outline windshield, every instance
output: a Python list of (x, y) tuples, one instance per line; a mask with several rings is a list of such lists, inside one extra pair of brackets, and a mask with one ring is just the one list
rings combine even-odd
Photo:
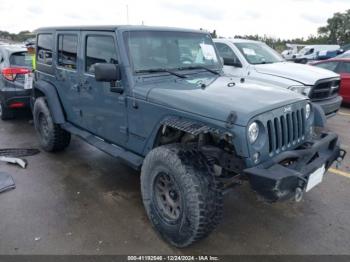
[[(305, 47), (301, 49), (299, 53), (301, 55), (306, 55), (312, 53), (314, 49), (315, 48), (309, 47)], [(312, 52), (311, 51), (312, 49)]]
[(31, 68), (32, 66), (32, 58), (28, 53), (24, 51), (25, 52), (19, 52), (13, 53), (10, 57), (9, 61), (11, 66), (18, 66), (27, 67)]
[(129, 56), (135, 72), (145, 72), (149, 70), (166, 69), (170, 70), (172, 69), (196, 67), (207, 67), (215, 70), (221, 68), (221, 63), (220, 63), (211, 38), (208, 34), (196, 33), (165, 31), (130, 31), (124, 33), (124, 39), (128, 50)]
[(275, 51), (264, 43), (247, 42), (243, 43), (244, 42), (240, 43), (235, 43), (236, 46), (250, 64), (258, 64), (273, 63), (280, 62), (284, 61), (282, 57)]

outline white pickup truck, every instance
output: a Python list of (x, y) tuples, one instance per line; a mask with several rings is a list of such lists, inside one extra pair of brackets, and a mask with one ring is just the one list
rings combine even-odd
[(214, 39), (217, 48), (224, 61), (224, 70), (226, 74), (245, 79), (266, 83), (277, 88), (286, 88), (309, 97), (311, 101), (322, 107), (327, 117), (333, 116), (339, 110), (342, 100), (339, 94), (339, 89), (340, 79), (339, 75), (331, 71), (307, 65), (287, 62), (275, 51), (263, 42), (241, 39)]

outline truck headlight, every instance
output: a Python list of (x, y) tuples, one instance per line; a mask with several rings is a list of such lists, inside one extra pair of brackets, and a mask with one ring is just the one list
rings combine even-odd
[(307, 105), (306, 103), (305, 110), (305, 118), (308, 119), (310, 117), (311, 113), (311, 106), (309, 102)]
[(250, 124), (248, 128), (248, 138), (250, 143), (253, 144), (257, 139), (259, 135), (259, 127), (257, 123), (258, 122), (254, 122)]
[(311, 89), (311, 87), (309, 86), (291, 86), (287, 88), (290, 90), (301, 94), (302, 94), (306, 96), (309, 96)]

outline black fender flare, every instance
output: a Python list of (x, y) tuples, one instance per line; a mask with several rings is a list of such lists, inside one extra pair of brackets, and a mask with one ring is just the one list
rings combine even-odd
[(47, 100), (48, 106), (52, 115), (52, 116), (54, 123), (58, 124), (62, 124), (66, 123), (65, 116), (59, 96), (55, 87), (55, 86), (45, 81), (39, 80), (34, 83), (34, 89), (38, 90), (44, 94)]
[(169, 126), (180, 130), (185, 132), (196, 136), (200, 134), (201, 133), (207, 133), (211, 132), (215, 133), (219, 133), (222, 132), (218, 129), (209, 126), (204, 123), (197, 121), (185, 118), (182, 118), (174, 116), (171, 116), (164, 119), (160, 122), (160, 126)]
[(312, 105), (314, 113), (314, 126), (316, 127), (320, 127), (324, 128), (326, 125), (327, 119), (323, 110), (321, 106), (315, 103), (312, 104)]

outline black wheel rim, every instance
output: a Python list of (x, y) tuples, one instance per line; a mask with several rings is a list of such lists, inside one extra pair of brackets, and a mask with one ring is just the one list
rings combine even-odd
[(41, 136), (43, 140), (46, 140), (49, 135), (49, 125), (47, 120), (44, 114), (40, 114), (39, 117), (39, 131)]
[(165, 219), (173, 222), (179, 219), (181, 215), (182, 209), (182, 201), (180, 192), (179, 188), (177, 184), (172, 177), (164, 172), (160, 172), (156, 177), (154, 181), (154, 192), (155, 200), (157, 208)]

